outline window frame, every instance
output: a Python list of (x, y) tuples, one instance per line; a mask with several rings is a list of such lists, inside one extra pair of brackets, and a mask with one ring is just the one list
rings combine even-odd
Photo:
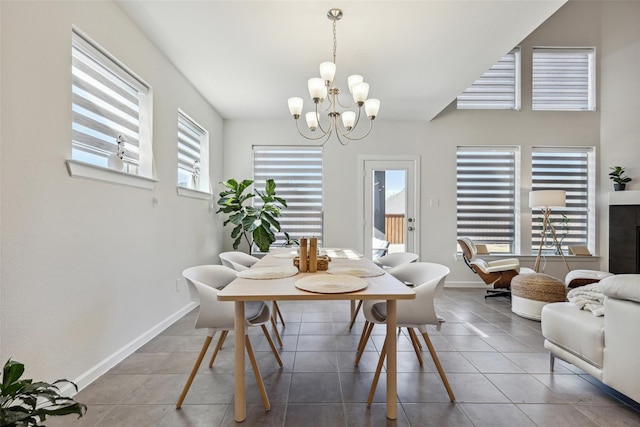
[[(576, 112), (585, 111), (591, 112), (596, 111), (596, 47), (562, 47), (534, 46), (532, 50), (531, 77), (532, 83), (531, 106), (533, 111), (572, 111)], [(557, 55), (556, 62), (561, 62), (563, 55), (565, 64), (554, 69), (556, 79), (562, 78), (563, 73), (570, 73), (572, 67), (566, 63), (576, 62), (581, 55), (586, 56), (582, 61), (586, 63), (586, 69), (576, 69), (581, 72), (587, 81), (581, 85), (587, 87), (584, 91), (571, 90), (572, 87), (580, 86), (581, 82), (580, 77), (575, 76), (571, 79), (565, 78), (553, 85), (553, 81), (543, 80), (537, 76), (537, 70), (536, 65), (546, 60), (542, 55), (547, 55), (546, 64), (553, 65), (551, 57)], [(568, 96), (559, 96), (551, 97), (543, 95), (550, 92), (555, 94), (564, 93), (575, 93), (574, 97), (586, 94), (586, 99), (583, 103)], [(569, 60), (568, 56), (573, 56), (574, 60)], [(538, 69), (539, 74), (544, 74)], [(561, 100), (565, 104), (559, 104)], [(547, 78), (553, 80), (552, 76)]]
[[(457, 146), (456, 151), (456, 230), (458, 236), (464, 236), (472, 238), (476, 243), (489, 245), (493, 254), (520, 254), (520, 177), (521, 173), (520, 160), (520, 147), (514, 146)], [(491, 236), (478, 230), (487, 228), (492, 221), (488, 218), (495, 218), (496, 212), (504, 218), (503, 222), (511, 223), (512, 227), (493, 227), (497, 229), (506, 229), (509, 234)], [(472, 199), (472, 192), (485, 191), (486, 197), (484, 206), (476, 203), (461, 203), (461, 199)], [(480, 218), (487, 217), (483, 220), (476, 220), (476, 227), (471, 224), (465, 224), (465, 210), (473, 212), (475, 204)], [(468, 153), (470, 159), (467, 166), (462, 165), (463, 169), (473, 168), (461, 175), (461, 153)], [(483, 182), (478, 181), (477, 174), (484, 176), (487, 171), (495, 172), (489, 175), (492, 179), (487, 179)], [(479, 155), (486, 155), (486, 161), (477, 162)], [(497, 188), (503, 191), (498, 195), (490, 193)], [(498, 250), (507, 242), (509, 250)], [(501, 199), (509, 199), (509, 203), (500, 204)], [(490, 164), (491, 156), (495, 152), (494, 162)], [(501, 164), (503, 173), (494, 173), (499, 169)]]
[[(533, 146), (531, 152), (531, 191), (540, 190), (566, 190), (566, 207), (551, 208), (551, 219), (557, 235), (562, 232), (558, 226), (563, 214), (569, 218), (568, 227), (568, 237), (574, 232), (574, 236), (583, 229), (584, 237), (578, 236), (563, 241), (561, 246), (566, 256), (569, 245), (587, 246), (591, 253), (595, 253), (595, 239), (596, 217), (595, 201), (596, 171), (596, 147), (581, 146), (577, 147), (542, 146)], [(532, 208), (529, 227), (531, 235), (531, 251), (533, 255), (537, 254), (540, 240), (541, 216), (540, 210)], [(543, 254), (550, 256), (555, 255), (552, 247), (543, 248)], [(584, 216), (586, 220), (571, 224), (571, 220), (576, 220)], [(536, 161), (536, 153), (538, 153), (540, 160)]]
[[(323, 155), (324, 151), (322, 146), (296, 146), (254, 145), (252, 149), (253, 159), (252, 165), (254, 190), (263, 191), (267, 179), (274, 178), (276, 185), (276, 194), (287, 201), (288, 207), (284, 209), (278, 220), (281, 224), (281, 232), (276, 235), (277, 239), (270, 247), (283, 247), (284, 232), (288, 233), (292, 239), (298, 239), (304, 237), (317, 237), (319, 246), (323, 244), (324, 228), (323, 199), (324, 198)], [(288, 156), (286, 152), (308, 153), (310, 164), (305, 167), (303, 157)], [(269, 152), (275, 165), (270, 167), (261, 152)], [(288, 228), (287, 223), (303, 223), (303, 227), (295, 228)], [(273, 169), (283, 168), (283, 175), (275, 174)], [(304, 168), (309, 169), (309, 174), (303, 175), (299, 172)], [(253, 200), (253, 206), (262, 201), (256, 196)], [(311, 225), (305, 223), (299, 218), (311, 220)], [(257, 248), (252, 248), (252, 253), (260, 253)], [(291, 160), (287, 166), (286, 160), (287, 157)]]
[[(80, 57), (86, 58), (88, 66), (99, 73), (105, 73), (110, 76), (104, 79), (114, 78), (118, 84), (125, 85), (136, 93), (138, 103), (137, 108), (137, 125), (134, 130), (137, 134), (138, 143), (133, 145), (131, 141), (125, 143), (125, 151), (138, 152), (140, 155), (129, 158), (125, 155), (124, 163), (127, 171), (108, 168), (108, 156), (104, 148), (99, 148), (99, 142), (91, 142), (91, 137), (85, 139), (89, 143), (79, 143), (82, 112), (89, 111), (81, 105), (80, 96), (81, 89), (72, 82), (71, 158), (66, 161), (70, 176), (151, 189), (157, 181), (153, 158), (152, 132), (153, 126), (153, 90), (147, 83), (116, 58), (80, 30), (74, 26), (71, 35), (71, 72), (72, 80), (80, 75), (80, 69), (75, 66), (82, 62)], [(121, 132), (127, 140), (128, 131), (113, 124), (109, 124), (107, 119), (98, 117), (97, 126), (113, 132), (113, 141), (102, 138), (105, 144), (113, 144), (114, 153), (117, 146), (114, 141)], [(84, 106), (99, 109), (98, 103), (102, 100), (90, 91), (84, 91), (92, 100), (85, 100)], [(82, 146), (97, 151), (95, 155), (83, 155)], [(77, 93), (79, 105), (75, 103), (73, 92)], [(84, 127), (92, 132), (93, 127)], [(95, 117), (99, 114), (87, 113)], [(115, 115), (119, 111), (116, 106)]]
[[(512, 110), (519, 111), (521, 108), (521, 95), (522, 91), (521, 84), (521, 49), (519, 46), (514, 48), (498, 60), (498, 62), (491, 67), (476, 80), (456, 98), (456, 108), (459, 110)], [(513, 76), (505, 76), (506, 71), (513, 69)], [(507, 99), (504, 94), (513, 94), (511, 100), (511, 96)], [(505, 79), (509, 79), (509, 81), (505, 83)]]
[[(209, 142), (210, 135), (209, 131), (202, 126), (181, 109), (178, 109), (177, 122), (177, 190), (179, 195), (207, 199), (212, 195), (212, 189), (210, 183), (209, 146)], [(187, 182), (181, 183), (181, 170), (187, 173), (186, 169), (181, 168), (181, 152), (190, 151), (195, 152), (194, 147), (198, 151), (193, 157), (199, 161), (200, 169), (199, 177), (196, 185), (192, 172)], [(191, 138), (191, 144), (187, 139)]]

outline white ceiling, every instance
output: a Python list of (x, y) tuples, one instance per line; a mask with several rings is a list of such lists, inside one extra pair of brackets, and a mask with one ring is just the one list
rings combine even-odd
[(344, 18), (337, 23), (337, 85), (345, 92), (347, 75), (360, 73), (370, 85), (370, 96), (382, 100), (378, 118), (386, 120), (430, 120), (452, 102), (459, 93), (562, 6), (568, 0), (509, 0), (341, 1), (216, 1), (116, 0), (132, 19), (225, 119), (269, 119), (289, 117), (287, 99), (292, 96), (304, 97), (306, 112), (311, 106), (306, 86), (308, 78), (319, 77), (318, 65), (332, 57), (332, 23), (326, 16), (328, 10), (336, 7), (343, 10)]

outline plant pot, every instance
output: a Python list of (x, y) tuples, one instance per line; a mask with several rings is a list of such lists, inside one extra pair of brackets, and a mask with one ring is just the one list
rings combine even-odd
[(614, 191), (624, 191), (626, 187), (626, 184), (624, 183), (614, 183)]

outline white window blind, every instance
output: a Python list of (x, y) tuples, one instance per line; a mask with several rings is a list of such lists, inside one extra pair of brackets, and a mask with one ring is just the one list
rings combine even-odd
[(595, 49), (591, 48), (533, 48), (532, 77), (532, 110), (575, 111), (595, 111)]
[[(595, 225), (595, 219), (591, 217), (594, 194), (593, 193), (595, 167), (594, 150), (590, 148), (538, 148), (534, 147), (532, 153), (532, 190), (566, 190), (566, 207), (555, 207), (551, 209), (551, 223), (555, 230), (557, 238), (566, 253), (567, 245), (581, 245), (589, 247), (589, 238)], [(542, 215), (539, 208), (532, 211), (532, 253), (537, 253), (540, 243), (542, 227)], [(548, 254), (554, 254), (553, 239), (549, 235), (546, 241), (547, 247), (542, 250)]]
[(208, 191), (208, 174), (205, 173), (207, 157), (203, 155), (203, 151), (208, 145), (208, 132), (183, 112), (178, 110), (178, 132), (177, 136), (178, 144), (178, 185), (182, 187), (188, 187)]
[[(151, 175), (151, 158), (150, 123), (151, 119), (150, 102), (146, 99), (150, 91), (150, 87), (133, 75), (116, 60), (86, 37), (74, 29), (72, 33), (72, 159), (105, 167), (108, 163), (108, 156), (117, 151), (116, 138), (122, 134), (126, 140), (124, 162), (128, 173)], [(146, 173), (140, 170), (141, 163), (148, 162), (142, 168)], [(141, 153), (147, 149), (148, 153)]]
[(516, 147), (457, 147), (457, 235), (469, 237), (476, 243), (487, 244), (491, 253), (514, 253), (516, 245), (516, 216), (515, 212), (516, 202), (518, 151)]
[[(284, 231), (288, 233), (291, 238), (298, 239), (302, 237), (318, 237), (318, 245), (322, 245), (323, 231), (323, 198), (322, 175), (322, 147), (254, 146), (254, 189), (264, 191), (266, 180), (271, 178), (276, 182), (276, 194), (287, 201), (288, 207), (282, 210), (279, 220), (282, 232), (278, 234), (274, 246), (281, 246), (284, 242)], [(262, 202), (258, 196), (254, 199), (254, 205), (258, 205)]]
[(504, 56), (493, 66), (478, 79), (457, 98), (457, 109), (507, 109), (520, 110), (520, 49), (518, 46)]

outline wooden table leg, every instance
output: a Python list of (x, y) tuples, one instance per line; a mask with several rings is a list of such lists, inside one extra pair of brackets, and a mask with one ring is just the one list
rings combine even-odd
[(243, 422), (246, 418), (245, 378), (245, 344), (244, 340), (245, 332), (245, 308), (244, 301), (235, 301), (235, 327), (234, 331), (235, 335), (235, 364), (234, 368), (235, 374), (235, 422)]
[(397, 300), (387, 300), (387, 314), (386, 325), (387, 329), (386, 333), (387, 381), (386, 392), (387, 418), (393, 420), (397, 419), (397, 346), (396, 335), (397, 313)]

